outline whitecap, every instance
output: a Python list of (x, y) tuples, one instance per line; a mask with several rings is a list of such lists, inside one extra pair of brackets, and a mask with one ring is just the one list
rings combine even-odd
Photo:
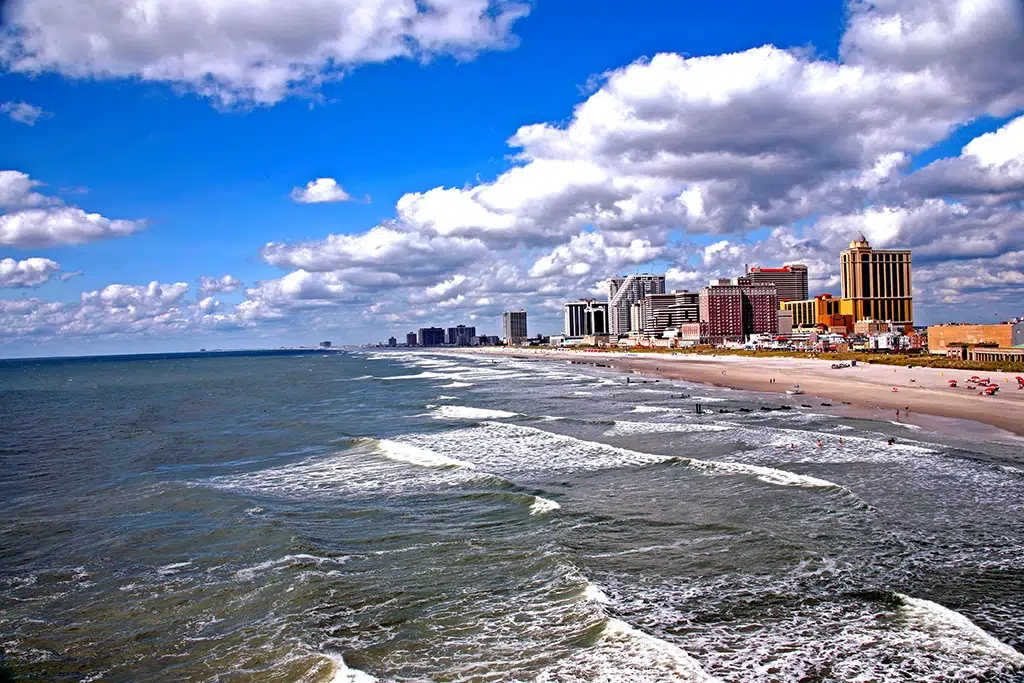
[(561, 508), (560, 504), (554, 501), (538, 496), (534, 496), (534, 501), (530, 507), (530, 515), (538, 515), (547, 513)]
[(934, 602), (897, 593), (903, 605), (903, 610), (911, 625), (930, 635), (943, 650), (962, 654), (995, 658), (1015, 667), (1024, 668), (1024, 655), (1011, 646), (1000, 641), (975, 624), (963, 615)]
[(383, 439), (377, 442), (378, 448), (385, 457), (393, 460), (425, 467), (458, 467), (470, 469), (476, 469), (472, 463), (456, 459), (422, 448), (410, 444)]
[(333, 674), (330, 683), (374, 683), (378, 680), (369, 674), (347, 666), (344, 661), (342, 655), (328, 655), (334, 667)]
[(777, 485), (819, 488), (844, 488), (833, 482), (810, 476), (773, 468), (742, 463), (688, 459), (688, 464), (694, 468), (734, 474), (751, 475), (764, 482)]
[(469, 420), (482, 420), (515, 417), (518, 413), (500, 410), (478, 408), (466, 406), (459, 406), (446, 405), (434, 407), (433, 417), (444, 419)]
[(650, 433), (674, 433), (727, 431), (732, 428), (726, 425), (699, 423), (660, 423), (648, 422), (616, 421), (613, 427), (606, 431), (604, 435), (611, 437)]
[(474, 386), (474, 384), (467, 382), (454, 381), (446, 384), (439, 385), (440, 388), (462, 388)]
[(319, 567), (325, 565), (343, 565), (349, 560), (351, 556), (325, 557), (301, 553), (299, 554), (290, 554), (283, 557), (265, 561), (249, 567), (241, 569), (235, 572), (235, 578), (242, 580), (251, 580), (259, 573), (282, 567), (289, 567), (297, 565), (314, 564)]

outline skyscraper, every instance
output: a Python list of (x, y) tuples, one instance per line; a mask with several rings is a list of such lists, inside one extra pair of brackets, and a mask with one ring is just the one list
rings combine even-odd
[(406, 334), (406, 347), (414, 347), (418, 345), (418, 337), (416, 332), (411, 332)]
[(749, 269), (746, 275), (754, 284), (775, 284), (779, 301), (803, 301), (808, 299), (809, 295), (807, 266), (802, 264), (789, 264), (781, 267), (767, 267), (755, 266)]
[(638, 326), (636, 330), (652, 335), (660, 335), (667, 329), (676, 328), (685, 323), (699, 323), (699, 293), (682, 290), (661, 294), (648, 294), (638, 302), (637, 319)]
[(746, 277), (729, 280), (717, 280), (701, 290), (699, 297), (701, 339), (715, 344), (725, 341), (741, 341), (750, 335), (767, 333), (774, 334), (778, 332), (778, 297), (773, 283), (756, 284)]
[(437, 327), (431, 327), (427, 328), (420, 328), (417, 333), (417, 340), (418, 346), (427, 347), (442, 346), (444, 343), (444, 329)]
[(591, 335), (608, 335), (608, 303), (587, 300), (582, 300), (563, 303), (564, 333), (566, 337), (581, 337)]
[(527, 311), (521, 310), (507, 311), (503, 312), (503, 334), (506, 344), (511, 345), (519, 345), (524, 343), (528, 339), (527, 322)]
[(447, 328), (445, 339), (445, 344), (456, 346), (468, 346), (472, 337), (476, 336), (476, 331), (475, 326), (458, 325), (458, 326)]
[(651, 294), (665, 294), (665, 276), (650, 274), (632, 274), (624, 278), (613, 278), (609, 280), (609, 331), (612, 336), (619, 336), (626, 335), (630, 330), (631, 307), (646, 295)]
[(841, 284), (842, 298), (852, 300), (854, 321), (867, 320), (890, 321), (910, 329), (913, 324), (913, 312), (911, 270), (911, 254), (909, 250), (874, 250), (862, 233), (858, 233), (847, 249), (841, 253)]

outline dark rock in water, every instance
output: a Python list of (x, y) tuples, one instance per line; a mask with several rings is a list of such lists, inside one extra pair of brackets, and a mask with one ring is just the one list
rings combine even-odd
[(730, 413), (731, 411), (724, 409), (719, 409), (718, 413)]
[(760, 410), (765, 411), (769, 411), (769, 412), (773, 410), (774, 409), (766, 406), (761, 406)]
[(748, 408), (741, 408), (737, 410), (739, 411), (737, 412), (748, 413), (753, 412)]
[(801, 407), (807, 408), (811, 408), (812, 406), (809, 404), (801, 404)]
[(790, 406), (785, 405), (778, 408), (781, 410), (792, 410), (792, 407)]
[(819, 405), (827, 407), (832, 407), (832, 405), (831, 403), (823, 402)]

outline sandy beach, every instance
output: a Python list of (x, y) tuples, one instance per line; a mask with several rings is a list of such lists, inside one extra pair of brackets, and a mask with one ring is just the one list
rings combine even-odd
[[(978, 422), (1024, 437), (1024, 390), (1017, 390), (1018, 383), (1013, 373), (989, 372), (914, 367), (910, 368), (859, 363), (856, 367), (832, 369), (832, 361), (791, 358), (758, 358), (738, 356), (705, 356), (693, 354), (670, 354), (647, 355), (624, 352), (596, 352), (489, 347), (466, 352), (529, 358), (542, 358), (601, 364), (626, 372), (644, 374), (739, 389), (783, 394), (797, 385), (807, 394), (790, 398), (833, 402), (877, 418), (896, 420), (896, 410), (900, 410), (899, 421), (944, 430), (957, 427), (931, 420), (928, 416)], [(965, 388), (964, 381), (973, 375), (980, 375), (998, 384), (1000, 391), (994, 396), (979, 396), (978, 391)], [(950, 379), (958, 380), (958, 388), (947, 386)]]

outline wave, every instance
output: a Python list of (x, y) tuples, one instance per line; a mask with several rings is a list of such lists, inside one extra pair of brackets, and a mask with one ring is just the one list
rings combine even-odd
[(897, 593), (896, 595), (902, 603), (904, 612), (911, 625), (933, 636), (942, 648), (963, 654), (980, 655), (993, 658), (1016, 668), (1024, 669), (1024, 655), (1011, 646), (1000, 641), (975, 624), (963, 615), (934, 602)]
[(434, 372), (432, 371), (425, 371), (420, 373), (415, 374), (378, 377), (376, 378), (385, 381), (419, 379), (450, 379), (453, 377), (451, 374)]
[(312, 565), (319, 567), (330, 564), (341, 565), (350, 560), (352, 556), (324, 557), (308, 554), (298, 553), (300, 554), (290, 554), (283, 557), (265, 561), (249, 567), (241, 569), (235, 572), (235, 578), (242, 580), (251, 580), (258, 574), (265, 571), (281, 567), (290, 567)]
[(443, 405), (445, 406), (427, 406), (434, 409), (433, 416), (442, 419), (471, 420), (483, 420), (516, 417), (518, 413), (500, 410), (486, 409), (465, 406), (461, 406)]
[(705, 672), (697, 661), (676, 645), (646, 633), (617, 618), (606, 618), (602, 623), (596, 644), (586, 649), (578, 651), (543, 671), (535, 680), (540, 683), (568, 680), (583, 680), (609, 682), (629, 681), (636, 683), (672, 683), (680, 681), (698, 683), (718, 683), (718, 679)]
[(361, 380), (374, 379), (373, 375), (366, 374), (361, 376), (353, 377), (342, 378), (338, 378), (332, 381), (340, 382), (359, 381)]
[(637, 406), (630, 412), (635, 413), (649, 413), (672, 412), (680, 412), (681, 409), (672, 407), (656, 406), (648, 406), (640, 405), (642, 406)]
[(474, 386), (474, 384), (467, 382), (454, 381), (446, 384), (439, 385), (440, 388), (462, 388)]
[(434, 467), (443, 468), (450, 467), (475, 469), (475, 464), (453, 458), (422, 448), (409, 444), (390, 440), (382, 439), (377, 442), (377, 447), (384, 456), (392, 460), (408, 463), (425, 467)]
[(535, 496), (533, 504), (530, 507), (530, 515), (541, 515), (561, 508), (560, 504), (556, 502), (539, 496)]
[(708, 461), (696, 459), (681, 459), (688, 465), (693, 468), (717, 471), (725, 473), (751, 475), (764, 482), (777, 485), (819, 488), (832, 488), (848, 490), (838, 484), (827, 480), (769, 467), (741, 463), (718, 461)]
[(718, 424), (696, 423), (685, 423), (616, 421), (613, 427), (605, 432), (605, 436), (612, 437), (651, 433), (674, 433), (727, 431), (733, 428), (729, 426)]
[(332, 676), (329, 683), (375, 683), (378, 679), (366, 673), (346, 666), (342, 655), (327, 655), (333, 665), (333, 669)]

